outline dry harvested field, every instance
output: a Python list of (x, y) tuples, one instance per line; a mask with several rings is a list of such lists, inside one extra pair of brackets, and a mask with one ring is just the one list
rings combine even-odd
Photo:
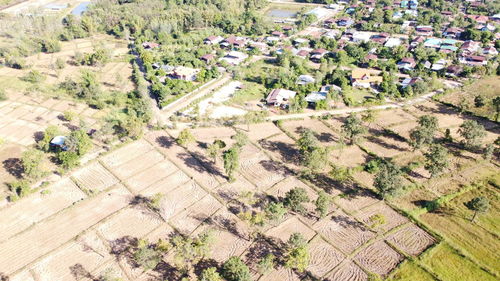
[[(367, 138), (363, 143), (332, 150), (331, 163), (356, 168), (353, 184), (344, 185), (336, 181), (314, 181), (299, 172), (302, 168), (296, 158), (298, 153), (294, 140), (285, 133), (297, 137), (302, 126), (316, 131), (322, 145), (334, 146), (343, 118), (326, 120), (309, 119), (298, 121), (283, 121), (281, 129), (272, 123), (250, 124), (236, 127), (196, 128), (191, 130), (196, 141), (183, 148), (174, 141), (180, 130), (160, 130), (147, 132), (143, 139), (125, 144), (89, 163), (47, 187), (49, 194), (34, 193), (14, 203), (0, 207), (0, 225), (5, 226), (0, 234), (0, 273), (12, 275), (12, 280), (91, 280), (109, 273), (125, 280), (178, 280), (181, 274), (174, 262), (174, 252), (167, 252), (158, 267), (145, 272), (131, 260), (130, 250), (138, 239), (146, 238), (154, 244), (158, 239), (167, 240), (174, 234), (197, 235), (212, 229), (216, 235), (210, 254), (210, 264), (218, 266), (232, 256), (239, 256), (250, 266), (254, 280), (303, 280), (308, 275), (324, 280), (366, 281), (372, 273), (385, 277), (404, 260), (406, 255), (420, 259), (420, 255), (441, 240), (421, 228), (399, 210), (395, 210), (373, 192), (373, 174), (358, 169), (372, 158), (361, 146), (381, 157), (395, 157), (403, 166), (418, 158), (401, 138), (394, 139), (382, 134)], [(261, 276), (256, 265), (267, 253), (278, 253), (292, 234), (299, 232), (307, 240), (310, 259), (306, 272), (302, 273), (285, 268), (282, 263), (269, 273)], [(305, 213), (288, 212), (283, 218), (264, 226), (252, 224), (243, 214), (260, 214), (264, 202), (281, 201), (295, 186), (305, 189), (309, 199), (304, 203)], [(240, 166), (234, 182), (228, 182), (221, 158), (215, 162), (207, 155), (206, 146), (219, 138), (231, 146), (237, 129), (248, 134), (250, 141), (240, 150)], [(425, 175), (420, 178), (421, 187), (391, 203), (407, 212), (420, 207), (418, 200), (431, 200), (450, 191), (444, 185), (451, 178), (431, 180)], [(413, 122), (426, 108), (409, 108), (391, 113), (379, 112), (370, 132)], [(323, 187), (333, 198), (326, 216), (320, 219), (314, 203)], [(0, 156), (5, 158), (3, 150), (19, 154), (25, 147), (10, 140), (0, 150)], [(0, 115), (16, 111), (21, 121), (25, 114), (15, 106), (4, 104), (0, 109)], [(462, 170), (455, 180), (480, 172), (472, 168)], [(431, 224), (444, 219), (433, 214), (422, 216)], [(385, 222), (375, 225), (374, 216), (382, 216)], [(425, 173), (415, 168), (415, 173)]]

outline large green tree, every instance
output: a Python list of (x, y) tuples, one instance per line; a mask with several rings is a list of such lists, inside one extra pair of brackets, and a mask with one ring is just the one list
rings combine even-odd
[(355, 143), (359, 138), (361, 136), (367, 132), (367, 128), (362, 124), (362, 120), (355, 114), (353, 113), (348, 116), (342, 126), (342, 131), (345, 136), (349, 139), (351, 144)]
[(431, 115), (424, 115), (419, 118), (417, 127), (410, 131), (410, 145), (415, 149), (419, 149), (426, 145), (431, 145), (434, 141), (435, 134), (438, 128), (438, 121), (436, 117)]
[(427, 153), (425, 153), (426, 162), (424, 168), (430, 172), (433, 177), (438, 175), (442, 173), (449, 165), (448, 156), (448, 150), (441, 145), (437, 144), (432, 145)]
[(234, 146), (228, 150), (224, 152), (223, 156), (224, 164), (224, 168), (228, 177), (229, 181), (233, 182), (235, 180), (234, 176), (235, 172), (239, 169), (239, 148), (240, 147)]
[(232, 257), (231, 257), (223, 264), (222, 269), (222, 274), (225, 279), (229, 281), (250, 281), (252, 280), (249, 268), (248, 267), (239, 257), (235, 256), (234, 256)]
[(389, 197), (393, 197), (399, 195), (403, 188), (402, 179), (402, 172), (400, 168), (395, 164), (390, 161), (384, 161), (380, 166), (375, 178), (374, 185), (379, 191), (383, 199), (385, 199)]
[(486, 136), (486, 132), (483, 126), (476, 121), (472, 120), (466, 120), (461, 124), (458, 133), (463, 137), (463, 142), (464, 146), (468, 149), (474, 149), (480, 146), (483, 138)]
[(466, 203), (466, 205), (470, 210), (474, 211), (474, 214), (471, 219), (471, 222), (474, 221), (478, 213), (486, 213), (489, 209), (490, 205), (489, 201), (486, 197), (482, 196), (478, 197), (476, 197)]

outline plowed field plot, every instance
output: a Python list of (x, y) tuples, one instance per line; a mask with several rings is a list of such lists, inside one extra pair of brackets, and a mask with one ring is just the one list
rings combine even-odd
[(134, 207), (130, 207), (122, 210), (97, 226), (99, 232), (107, 241), (113, 247), (116, 242), (124, 237), (141, 238), (154, 229), (160, 226), (162, 222), (158, 215), (157, 215), (145, 207), (141, 206), (136, 206)]
[(18, 270), (45, 254), (73, 238), (80, 233), (101, 220), (130, 203), (131, 195), (122, 186), (105, 193), (102, 193), (95, 197), (76, 205), (71, 208), (59, 213), (48, 220), (37, 224), (33, 227), (5, 241), (0, 244), (0, 271), (8, 274)]
[(268, 122), (265, 123), (251, 124), (249, 126), (245, 125), (237, 125), (236, 128), (238, 128), (248, 135), (249, 139), (253, 141), (256, 141), (267, 138), (270, 136), (282, 133), (282, 131), (272, 123)]
[(72, 176), (77, 185), (83, 190), (87, 190), (93, 192), (91, 193), (96, 193), (106, 189), (117, 183), (118, 183), (118, 179), (115, 177), (106, 169), (100, 164), (96, 162), (93, 163), (78, 170), (74, 172)]
[(181, 147), (176, 144), (171, 143), (168, 148), (164, 148), (163, 152), (167, 154), (169, 160), (173, 162), (177, 166), (195, 180), (207, 189), (212, 190), (216, 188), (220, 183), (226, 181), (225, 176), (219, 173), (215, 174), (206, 169), (202, 163), (198, 159), (194, 157), (187, 151)]
[(296, 146), (294, 140), (289, 137), (285, 134), (281, 134), (265, 139), (259, 141), (259, 145), (271, 155), (272, 157), (290, 165), (295, 169), (298, 169), (300, 164), (300, 156), (299, 151)]
[(20, 175), (21, 171), (18, 167), (18, 160), (21, 156), (24, 149), (21, 145), (12, 143), (4, 143), (0, 148), (0, 198), (3, 202), (0, 203), (0, 207), (7, 203), (7, 200), (4, 201), (4, 195), (6, 196), (8, 192), (8, 186), (3, 184), (14, 181)]
[[(314, 216), (316, 207), (314, 203), (318, 197), (317, 192), (296, 178), (294, 177), (287, 177), (287, 178), (278, 183), (268, 190), (267, 193), (275, 197), (280, 200), (283, 200), (286, 195), (286, 193), (292, 189), (297, 188), (301, 188), (305, 189), (310, 200), (310, 201), (303, 204), (307, 214), (310, 216)], [(333, 208), (330, 209), (333, 210)]]
[(319, 141), (325, 145), (334, 145), (338, 141), (338, 137), (332, 130), (319, 120), (311, 119), (305, 119), (307, 120), (288, 121), (283, 123), (283, 128), (295, 137), (295, 139), (300, 138), (300, 134), (307, 129), (312, 130)]
[[(137, 193), (149, 186), (163, 179), (178, 170), (176, 166), (167, 160), (163, 160), (163, 161), (156, 163), (152, 166), (133, 176), (126, 181), (127, 186), (133, 191)], [(155, 151), (155, 158), (161, 154)], [(148, 165), (142, 162), (139, 162), (147, 167)], [(131, 161), (136, 161), (135, 159)]]
[(91, 281), (103, 279), (106, 280), (106, 278), (113, 280), (113, 279), (120, 280), (126, 280), (126, 276), (125, 275), (116, 262), (112, 261), (101, 266), (92, 273), (92, 276), (81, 279), (83, 281)]
[(375, 175), (369, 173), (365, 171), (361, 171), (359, 172), (355, 172), (353, 177), (356, 183), (366, 188), (370, 188), (373, 187)]
[(365, 163), (369, 157), (369, 156), (356, 145), (350, 145), (352, 146), (347, 146), (342, 149), (336, 149), (332, 150), (330, 159), (335, 165), (353, 167), (360, 165)]
[[(150, 167), (158, 165), (158, 163), (164, 159), (164, 156), (156, 150), (152, 150), (119, 166), (115, 167), (109, 168), (116, 176), (122, 180), (124, 180), (142, 171), (146, 171), (145, 175), (141, 174), (139, 177), (143, 176), (144, 177), (151, 176), (147, 171)], [(169, 169), (172, 173), (175, 169), (173, 166), (166, 162), (166, 164), (159, 167), (157, 167), (161, 169), (165, 166), (169, 165), (170, 169)], [(149, 181), (156, 179), (156, 176), (152, 176), (153, 177), (147, 180)], [(134, 185), (138, 180), (133, 180)]]
[(83, 236), (79, 237), (79, 241), (72, 242), (60, 248), (55, 252), (40, 261), (35, 263), (31, 270), (36, 278), (41, 281), (66, 280), (77, 280), (84, 277), (85, 272), (91, 272), (98, 268), (103, 263), (112, 257), (107, 253), (107, 249), (104, 245), (94, 233), (88, 233)]
[(321, 238), (315, 238), (309, 245), (308, 247), (310, 255), (310, 261), (307, 270), (319, 278), (323, 276), (337, 266), (341, 262), (344, 260), (345, 256)]
[(142, 155), (152, 150), (153, 148), (149, 143), (143, 140), (140, 140), (124, 146), (120, 148), (101, 158), (101, 161), (108, 167), (112, 168), (117, 167), (124, 164), (129, 161)]
[[(15, 121), (7, 121), (7, 125), (0, 127), (0, 137), (5, 140), (15, 143), (27, 146), (35, 143), (35, 134), (44, 130), (42, 126), (27, 121), (21, 120), (16, 120), (12, 119)], [(4, 121), (3, 117), (1, 117)]]
[(161, 214), (164, 219), (168, 219), (172, 217), (177, 214), (184, 209), (203, 198), (207, 194), (199, 185), (192, 181), (187, 183), (180, 186), (174, 190), (168, 193), (161, 201)]
[(355, 259), (358, 263), (369, 271), (384, 276), (386, 275), (400, 263), (404, 258), (403, 256), (395, 251), (384, 242), (382, 241), (378, 241), (360, 251), (355, 257)]
[(240, 168), (240, 173), (244, 176), (250, 181), (260, 188), (265, 189), (270, 187), (281, 180), (285, 177), (289, 175), (289, 173), (286, 169), (281, 163), (270, 160), (269, 158), (262, 153), (259, 153), (251, 158), (241, 159)]
[(418, 117), (425, 115), (433, 115), (438, 119), (438, 123), (440, 128), (444, 128), (452, 126), (457, 126), (463, 123), (464, 119), (452, 108), (447, 106), (429, 101), (425, 103), (414, 106), (409, 109), (410, 113)]
[(265, 275), (261, 278), (258, 280), (263, 281), (278, 281), (276, 280), (285, 281), (298, 281), (302, 279), (292, 270), (287, 268), (281, 267), (279, 269), (275, 270), (270, 273)]
[[(397, 226), (401, 225), (408, 222), (408, 219), (398, 213), (388, 206), (383, 202), (378, 203), (380, 204), (373, 205), (356, 213), (354, 216), (365, 223), (366, 225), (373, 226), (373, 229), (377, 231), (381, 231), (385, 232), (392, 229)], [(379, 224), (374, 220), (374, 216), (378, 216), (376, 215), (381, 215), (385, 219), (385, 223)]]
[(338, 211), (333, 215), (319, 221), (313, 227), (317, 232), (321, 234), (333, 245), (335, 245), (345, 253), (349, 254), (375, 236), (375, 233), (369, 230), (362, 224), (356, 221), (342, 212)]
[(85, 194), (68, 178), (64, 178), (55, 184), (49, 187), (50, 193), (43, 195), (35, 193), (13, 204), (6, 207), (1, 210), (0, 223), (2, 230), (0, 233), (0, 241), (4, 241), (9, 238), (48, 217), (70, 206), (75, 202), (85, 198)]
[(238, 199), (242, 195), (249, 192), (254, 193), (259, 190), (251, 183), (244, 178), (239, 176), (234, 182), (221, 185), (215, 192), (222, 200), (228, 201)]
[(418, 126), (418, 125), (417, 121), (410, 121), (408, 122), (407, 122), (395, 124), (388, 128), (391, 130), (391, 131), (408, 140), (410, 139), (410, 131), (416, 127)]
[(218, 127), (214, 128), (198, 128), (191, 130), (192, 133), (195, 139), (198, 141), (204, 142), (211, 143), (216, 139), (220, 139), (224, 140), (229, 139), (234, 135), (236, 134), (235, 130), (229, 127)]
[(351, 261), (350, 261), (342, 265), (341, 266), (330, 274), (328, 276), (325, 280), (326, 281), (366, 281), (368, 280), (368, 276), (361, 268)]
[(210, 195), (208, 195), (203, 198), (194, 204), (171, 219), (170, 218), (170, 223), (179, 231), (185, 234), (188, 234), (192, 232), (219, 209), (223, 206), (214, 198)]
[(413, 224), (409, 225), (411, 226), (406, 227), (387, 237), (387, 241), (388, 241), (394, 245), (399, 249), (410, 255), (417, 256), (434, 243), (437, 241), (428, 233), (417, 226)]
[(378, 111), (375, 114), (375, 119), (374, 123), (378, 125), (382, 128), (386, 128), (398, 124), (417, 120), (414, 116), (402, 109), (396, 109), (392, 110)]
[(410, 150), (410, 146), (405, 142), (399, 139), (393, 138), (394, 137), (381, 136), (375, 137), (371, 136), (367, 138), (366, 137), (366, 141), (362, 143), (362, 146), (366, 148), (380, 157), (393, 157), (399, 154), (407, 152)]
[[(214, 228), (215, 243), (212, 248), (211, 257), (218, 262), (222, 263), (228, 259), (233, 256), (239, 256), (244, 253), (246, 249), (250, 246), (251, 240), (247, 237), (243, 237), (239, 235), (230, 232), (230, 230)], [(211, 227), (206, 225), (202, 229), (195, 231), (198, 233), (202, 233), (199, 231), (205, 230)]]
[(286, 242), (293, 233), (301, 233), (306, 240), (310, 240), (314, 236), (316, 235), (315, 231), (311, 229), (305, 224), (300, 221), (297, 217), (291, 217), (283, 222), (279, 225), (269, 230), (266, 234), (273, 237), (277, 238), (284, 242)]
[(361, 190), (361, 191), (355, 194), (344, 196), (339, 197), (336, 199), (336, 203), (345, 210), (350, 213), (362, 209), (366, 207), (374, 204), (381, 201), (376, 198), (374, 194), (368, 191)]
[(141, 191), (141, 194), (148, 196), (152, 196), (158, 193), (166, 194), (183, 184), (184, 184), (191, 180), (190, 177), (181, 171), (177, 171), (156, 182), (145, 189)]

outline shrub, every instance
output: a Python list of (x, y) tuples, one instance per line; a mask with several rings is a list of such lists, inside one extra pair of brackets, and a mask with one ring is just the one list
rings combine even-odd
[(29, 72), (24, 76), (20, 79), (26, 82), (29, 82), (34, 84), (42, 82), (45, 78), (45, 77), (43, 74), (36, 70), (32, 70)]
[(248, 281), (252, 280), (249, 268), (248, 267), (239, 257), (234, 256), (230, 258), (223, 264), (222, 270), (223, 276), (223, 277), (229, 281)]

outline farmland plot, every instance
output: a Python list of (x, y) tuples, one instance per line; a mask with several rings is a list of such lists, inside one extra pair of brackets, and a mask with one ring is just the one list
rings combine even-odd
[(317, 277), (321, 277), (323, 276), (334, 268), (341, 262), (344, 260), (345, 256), (329, 244), (322, 239), (318, 237), (311, 242), (308, 247), (310, 254), (310, 262), (307, 270), (314, 274)]
[(328, 276), (325, 280), (326, 281), (341, 281), (339, 280), (346, 281), (366, 281), (368, 280), (368, 276), (361, 268), (351, 261), (347, 261), (349, 262), (343, 264), (336, 269), (330, 274)]
[(386, 240), (393, 244), (399, 249), (410, 255), (417, 256), (430, 246), (436, 242), (434, 238), (429, 234), (425, 231), (421, 229), (417, 226), (413, 224), (400, 230), (390, 235)]
[(375, 223), (373, 220), (374, 216), (379, 215), (383, 216), (385, 219), (385, 223), (378, 224), (372, 227), (377, 231), (381, 231), (385, 232), (395, 227), (408, 222), (408, 219), (399, 214), (383, 202), (378, 203), (380, 204), (373, 205), (356, 213), (354, 216), (367, 225), (374, 225)]
[(402, 261), (404, 257), (398, 253), (388, 246), (384, 241), (378, 241), (365, 248), (355, 256), (355, 260), (368, 270), (378, 274), (384, 276), (390, 272), (394, 268)]
[(84, 167), (73, 173), (73, 178), (76, 183), (82, 190), (87, 190), (96, 193), (104, 190), (117, 183), (118, 183), (118, 179), (116, 178), (107, 170), (100, 164), (96, 162)]

